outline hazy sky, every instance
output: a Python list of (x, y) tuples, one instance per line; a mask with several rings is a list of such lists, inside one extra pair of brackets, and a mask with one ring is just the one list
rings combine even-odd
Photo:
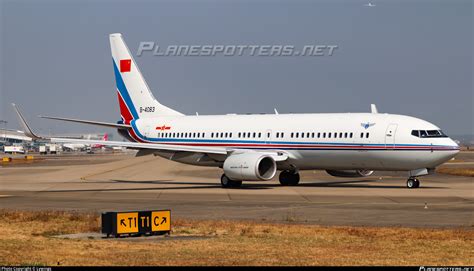
[(108, 129), (39, 119), (35, 115), (42, 114), (114, 122), (120, 119), (118, 108), (108, 34), (121, 32), (134, 55), (140, 41), (156, 41), (159, 45), (250, 44), (287, 44), (299, 47), (308, 44), (334, 44), (339, 46), (332, 57), (260, 57), (256, 56), (176, 57), (159, 57), (146, 54), (135, 58), (153, 92), (160, 102), (186, 114), (254, 113), (271, 112), (275, 106), (280, 112), (363, 112), (369, 110), (370, 103), (376, 103), (380, 111), (416, 116), (434, 123), (450, 134), (473, 134), (473, 1), (391, 1), (373, 0), (377, 7), (365, 7), (366, 0), (328, 1), (85, 1), (0, 1), (1, 14), (0, 29), (0, 61), (0, 118), (8, 121), (8, 128), (18, 127), (10, 102), (19, 104), (33, 127), (44, 133), (100, 132)]

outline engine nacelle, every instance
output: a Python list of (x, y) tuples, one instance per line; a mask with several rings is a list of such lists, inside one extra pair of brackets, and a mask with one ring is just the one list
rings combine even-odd
[(361, 177), (366, 177), (371, 175), (375, 172), (371, 170), (326, 170), (327, 173), (332, 176), (339, 177), (346, 177), (350, 178)]
[(263, 154), (257, 152), (253, 153), (249, 153), (233, 154), (226, 158), (223, 165), (223, 169), (226, 176), (231, 179), (235, 180), (258, 181), (264, 181), (272, 179), (276, 175), (277, 166), (275, 160), (271, 156)]

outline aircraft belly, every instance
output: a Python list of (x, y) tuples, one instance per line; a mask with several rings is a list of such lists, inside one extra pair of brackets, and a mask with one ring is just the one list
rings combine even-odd
[[(333, 169), (337, 170), (350, 169), (391, 170), (410, 170), (418, 168), (432, 168), (446, 161), (446, 153), (426, 151), (403, 151), (387, 150), (369, 151), (335, 150), (305, 150), (301, 151), (291, 151), (293, 154), (287, 163), (294, 165), (297, 168), (302, 170), (319, 169)], [(436, 162), (432, 162), (434, 159)]]

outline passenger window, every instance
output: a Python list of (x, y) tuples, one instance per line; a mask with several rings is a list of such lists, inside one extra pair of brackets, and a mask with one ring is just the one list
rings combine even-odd
[(300, 137), (299, 136), (299, 133), (296, 133), (296, 138)]
[(301, 136), (301, 138), (304, 138), (305, 134), (306, 133), (302, 133)]
[(281, 136), (281, 138), (284, 138), (284, 133), (282, 131)]
[(331, 138), (331, 134), (333, 133), (328, 133), (328, 138)]
[(366, 136), (366, 138), (369, 138), (369, 133), (367, 131)]
[(291, 136), (292, 139), (294, 137), (294, 133), (292, 132), (290, 136)]
[(348, 137), (348, 133), (347, 132), (344, 134), (344, 138), (347, 138)]
[(253, 136), (253, 138), (256, 138), (256, 133), (254, 131)]
[(323, 138), (326, 138), (326, 133), (323, 133)]
[(343, 132), (339, 133), (339, 138), (342, 138), (343, 137), (343, 133), (341, 133)]
[(317, 133), (317, 138), (320, 138), (320, 132)]
[(313, 132), (311, 137), (314, 138), (315, 137), (315, 133)]
[(363, 138), (364, 134), (363, 131), (360, 135), (360, 138)]

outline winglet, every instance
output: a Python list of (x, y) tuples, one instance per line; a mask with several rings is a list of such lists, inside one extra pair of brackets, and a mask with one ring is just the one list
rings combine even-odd
[(275, 107), (274, 110), (275, 115), (278, 115), (279, 113)]
[(377, 108), (375, 104), (371, 104), (371, 113), (375, 114), (379, 113), (378, 112)]
[(45, 138), (36, 135), (31, 129), (27, 123), (25, 119), (17, 107), (13, 102), (12, 105), (18, 116), (20, 124), (22, 127), (26, 136), (30, 137), (33, 139), (43, 139)]

